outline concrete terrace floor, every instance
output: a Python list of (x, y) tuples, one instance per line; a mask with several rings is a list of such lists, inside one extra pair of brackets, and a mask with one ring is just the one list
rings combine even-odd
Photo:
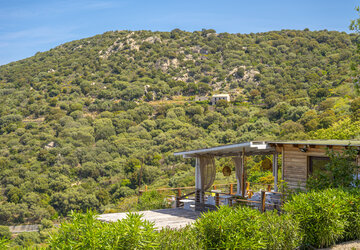
[[(135, 212), (133, 213), (138, 213), (143, 215), (143, 219), (150, 221), (155, 223), (155, 227), (159, 230), (166, 227), (174, 229), (177, 229), (193, 223), (195, 220), (201, 216), (201, 213), (199, 212), (192, 211), (181, 208), (173, 208), (169, 209), (164, 209), (144, 211)], [(127, 213), (111, 213), (109, 214), (103, 214), (98, 217), (99, 220), (106, 222), (114, 222), (121, 219), (125, 218)]]

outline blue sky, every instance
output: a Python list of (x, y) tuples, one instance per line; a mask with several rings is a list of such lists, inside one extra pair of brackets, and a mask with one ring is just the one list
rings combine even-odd
[(289, 29), (332, 30), (349, 32), (350, 20), (358, 17), (354, 9), (360, 2), (349, 0), (286, 0), (255, 0), (251, 1), (235, 0), (166, 0), (74, 0), (0, 0), (0, 65), (25, 58), (33, 55), (39, 51), (44, 51), (66, 42), (91, 36), (113, 30), (144, 30), (169, 31), (175, 28), (190, 31), (213, 28), (218, 32), (240, 33), (263, 32), (273, 30)]

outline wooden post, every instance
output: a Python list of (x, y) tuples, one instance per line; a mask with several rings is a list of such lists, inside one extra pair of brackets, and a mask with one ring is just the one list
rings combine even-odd
[(271, 186), (272, 185), (268, 184), (267, 189), (268, 192), (271, 192)]
[(218, 206), (219, 206), (220, 202), (219, 197), (219, 193), (216, 193), (215, 196), (215, 205)]
[(233, 184), (230, 184), (230, 195), (233, 195)]
[(265, 208), (266, 194), (264, 190), (261, 190), (261, 210), (260, 208), (261, 212), (265, 212)]
[(181, 193), (181, 189), (177, 189), (176, 205), (176, 207), (180, 207), (180, 201)]

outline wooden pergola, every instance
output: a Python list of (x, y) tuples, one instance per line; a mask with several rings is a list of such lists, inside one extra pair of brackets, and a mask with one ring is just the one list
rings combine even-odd
[(237, 186), (237, 191), (236, 195), (243, 197), (247, 196), (246, 195), (246, 163), (245, 159), (247, 156), (260, 155), (273, 155), (273, 165), (274, 187), (274, 191), (278, 192), (278, 153), (275, 148), (263, 141), (254, 141), (237, 144), (227, 145), (210, 148), (187, 151), (174, 153), (175, 156), (182, 156), (185, 158), (196, 158), (195, 175), (195, 201), (196, 199), (195, 208), (197, 211), (202, 209), (198, 209), (204, 206), (204, 193), (208, 190), (203, 190), (201, 181), (203, 172), (200, 167), (200, 162), (202, 157), (232, 157), (235, 163)]

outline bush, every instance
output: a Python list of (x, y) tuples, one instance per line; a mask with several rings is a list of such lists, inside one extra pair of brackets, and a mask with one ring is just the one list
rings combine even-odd
[(257, 222), (260, 216), (260, 212), (250, 208), (245, 207), (241, 207), (237, 209), (232, 209), (228, 207), (221, 207), (218, 211), (212, 212), (204, 213), (200, 220), (195, 221), (195, 231), (198, 237), (203, 243), (205, 248), (218, 249), (218, 248), (227, 249), (232, 248), (251, 249), (264, 248), (266, 244), (262, 239), (262, 237), (256, 232), (260, 232), (261, 225)]
[(197, 236), (194, 231), (195, 230), (189, 225), (185, 227), (180, 229), (173, 229), (167, 228), (163, 229), (158, 233), (157, 240), (159, 245), (159, 249), (173, 250), (174, 249), (203, 249), (202, 242), (198, 240)]
[(53, 227), (53, 223), (52, 221), (47, 219), (42, 219), (44, 220), (41, 220), (40, 230), (48, 229)]
[[(244, 206), (233, 207), (223, 206), (216, 211), (204, 213), (193, 225), (177, 230), (167, 228), (155, 233), (153, 223), (141, 220), (141, 215), (129, 213), (126, 219), (113, 223), (106, 223), (96, 220), (94, 213), (90, 212), (84, 214), (72, 213), (70, 222), (63, 223), (58, 231), (51, 237), (50, 248), (108, 248), (132, 249), (136, 248), (183, 249), (296, 249), (300, 247), (305, 249), (326, 247), (342, 241), (360, 239), (360, 191), (356, 189), (329, 189), (321, 191), (315, 191), (293, 195), (283, 208), (284, 213), (280, 214), (276, 211), (261, 213), (257, 210)], [(154, 196), (154, 192), (147, 192), (142, 195), (143, 205), (156, 206), (163, 204), (164, 197)], [(158, 202), (152, 203), (148, 202), (154, 200)]]
[(348, 190), (347, 191), (347, 195), (345, 199), (346, 203), (346, 204), (349, 208), (346, 213), (345, 216), (348, 222), (345, 228), (345, 231), (344, 240), (351, 240), (360, 239), (360, 190), (357, 188), (353, 188)]
[(266, 249), (294, 249), (302, 244), (302, 235), (299, 229), (299, 225), (298, 221), (293, 219), (290, 215), (286, 214), (278, 215), (276, 210), (271, 212), (267, 212), (263, 214), (261, 218), (262, 230), (264, 234), (264, 238), (266, 242)]
[(330, 158), (329, 163), (327, 163), (325, 167), (325, 171), (320, 172), (317, 176), (313, 176), (307, 180), (307, 187), (310, 189), (317, 189), (319, 190), (329, 188), (347, 188), (355, 186), (359, 186), (359, 181), (354, 181), (354, 174), (358, 169), (358, 165), (357, 167), (354, 160), (358, 152), (354, 149), (347, 149), (342, 152), (327, 151), (327, 156)]
[(270, 171), (253, 171), (250, 176), (249, 175), (248, 181), (252, 183), (268, 183), (268, 179), (272, 180), (272, 172)]
[(2, 238), (0, 240), (0, 249), (7, 249), (8, 248), (9, 240), (10, 239)]
[[(301, 232), (304, 236), (303, 241), (303, 246), (307, 247), (311, 246), (319, 248), (329, 246), (347, 238), (352, 238), (358, 235), (360, 229), (358, 221), (359, 221), (357, 212), (359, 211), (359, 201), (348, 192), (338, 189), (328, 189), (321, 191), (312, 191), (308, 193), (299, 194), (292, 197), (291, 200), (284, 205), (284, 211), (290, 216), (299, 222)], [(355, 220), (356, 224), (351, 220)]]
[(51, 235), (49, 245), (50, 249), (145, 249), (154, 248), (157, 246), (156, 239), (156, 234), (153, 223), (141, 220), (141, 215), (137, 214), (128, 214), (126, 218), (120, 221), (109, 223), (102, 222), (96, 219), (94, 212), (89, 211), (84, 214), (72, 212), (70, 221), (61, 224), (59, 230), (55, 234)]
[(18, 246), (24, 247), (28, 247), (41, 243), (40, 234), (37, 232), (25, 232), (18, 234), (18, 236), (14, 239), (13, 243), (17, 245)]
[(194, 225), (194, 229), (199, 240), (203, 243), (205, 248), (218, 249), (268, 249), (293, 249), (301, 245), (301, 237), (298, 231), (298, 223), (289, 216), (285, 215), (279, 215), (275, 212), (271, 212), (262, 214), (257, 210), (247, 207), (240, 207), (233, 209), (225, 206), (214, 212), (209, 212), (202, 215), (201, 219), (197, 220)]
[(0, 226), (0, 238), (7, 239), (11, 239), (11, 235), (12, 235), (8, 226)]
[(169, 208), (170, 207), (166, 200), (166, 196), (156, 191), (152, 191), (148, 192), (144, 192), (140, 198), (139, 196), (138, 210), (147, 210), (160, 209)]

